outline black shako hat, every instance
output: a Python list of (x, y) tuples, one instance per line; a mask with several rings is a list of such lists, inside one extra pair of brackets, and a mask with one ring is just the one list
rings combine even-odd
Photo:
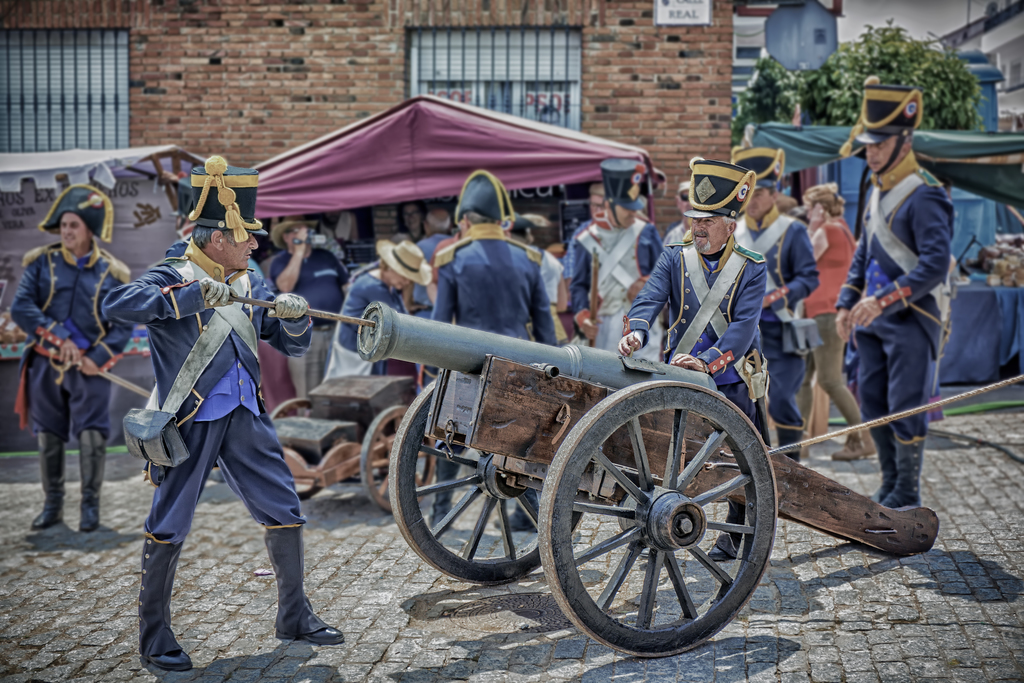
[(639, 198), (641, 186), (645, 176), (646, 168), (644, 164), (633, 159), (626, 159), (614, 158), (603, 161), (600, 166), (605, 193), (605, 198), (611, 203), (633, 211), (641, 210), (643, 205)]
[(484, 170), (477, 170), (470, 174), (463, 186), (455, 214), (456, 221), (460, 221), (466, 213), (473, 212), (490, 219), (507, 229), (513, 224), (516, 218), (508, 192), (500, 180), (490, 173)]
[(923, 92), (918, 86), (882, 85), (878, 76), (870, 76), (865, 81), (861, 112), (857, 123), (851, 130), (850, 139), (840, 148), (840, 154), (844, 157), (850, 156), (854, 140), (863, 145), (880, 143), (895, 135), (905, 136), (918, 127), (923, 119)]
[(726, 162), (707, 160), (698, 157), (691, 160), (690, 165), (692, 173), (689, 201), (694, 208), (684, 213), (687, 218), (703, 218), (718, 215), (732, 218), (736, 218), (753, 189), (756, 177), (755, 172)]
[(69, 187), (60, 194), (39, 226), (39, 230), (50, 232), (59, 231), (61, 217), (66, 213), (73, 213), (80, 217), (91, 232), (105, 242), (110, 242), (112, 238), (113, 216), (112, 202), (107, 195), (92, 186), (77, 184)]
[(192, 201), (195, 208), (187, 216), (199, 226), (232, 231), (232, 235), (236, 242), (248, 241), (250, 235), (266, 235), (261, 222), (255, 219), (255, 214), (258, 178), (258, 171), (254, 169), (228, 166), (221, 156), (211, 156), (202, 167), (194, 167), (191, 172)]
[(732, 150), (732, 163), (755, 172), (756, 178), (756, 186), (779, 190), (785, 164), (785, 153), (783, 149), (778, 149), (759, 147), (743, 149), (737, 147)]

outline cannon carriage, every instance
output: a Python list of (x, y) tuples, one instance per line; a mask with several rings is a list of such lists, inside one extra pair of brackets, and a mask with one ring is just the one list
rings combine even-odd
[[(453, 578), (482, 585), (517, 581), (541, 566), (552, 595), (568, 618), (585, 633), (619, 651), (649, 657), (673, 655), (701, 644), (730, 622), (753, 595), (770, 561), (778, 515), (822, 531), (898, 554), (920, 553), (931, 547), (938, 529), (938, 520), (930, 509), (890, 510), (768, 449), (750, 420), (719, 393), (708, 375), (574, 346), (556, 348), (401, 315), (379, 304), (371, 304), (362, 316), (375, 325), (361, 328), (358, 347), (364, 360), (395, 358), (440, 367), (438, 379), (415, 399), (399, 425), (391, 452), (390, 499), (400, 532), (424, 561)], [(421, 462), (426, 455), (453, 460), (463, 467), (454, 480), (423, 483)], [(737, 560), (717, 563), (708, 556), (718, 532), (737, 533), (743, 538)], [(453, 506), (442, 519), (429, 519), (424, 503), (444, 490), (453, 492)], [(509, 518), (518, 506), (536, 523), (537, 533), (513, 532)], [(726, 524), (726, 502), (731, 499), (746, 506), (744, 524)], [(540, 491), (539, 508), (532, 503), (528, 490)]]

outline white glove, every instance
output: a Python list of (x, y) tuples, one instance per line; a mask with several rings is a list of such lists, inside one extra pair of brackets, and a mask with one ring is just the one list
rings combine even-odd
[(297, 295), (288, 293), (278, 295), (274, 300), (274, 308), (269, 311), (268, 316), (289, 319), (299, 318), (306, 315), (308, 310), (308, 304), (305, 299)]
[(225, 283), (216, 281), (208, 277), (200, 280), (201, 292), (207, 308), (230, 305), (231, 301), (231, 291), (230, 286)]
[(633, 352), (641, 349), (643, 345), (641, 334), (639, 331), (634, 330), (620, 340), (618, 347), (619, 353), (624, 356), (630, 356)]

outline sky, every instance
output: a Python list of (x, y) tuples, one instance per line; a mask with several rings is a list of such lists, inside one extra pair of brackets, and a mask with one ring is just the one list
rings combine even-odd
[(986, 7), (990, 0), (843, 0), (843, 16), (838, 19), (838, 37), (840, 42), (856, 39), (866, 24), (881, 26), (891, 17), (895, 24), (908, 30), (913, 38), (924, 39), (932, 37), (929, 32), (941, 36), (965, 25), (967, 21), (968, 2), (971, 3), (971, 21), (983, 16)]

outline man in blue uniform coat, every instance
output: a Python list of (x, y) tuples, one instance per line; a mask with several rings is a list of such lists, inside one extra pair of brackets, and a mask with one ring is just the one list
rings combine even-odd
[[(576, 323), (582, 333), (596, 348), (614, 352), (618, 344), (620, 323), (639, 291), (645, 283), (663, 250), (662, 240), (655, 226), (642, 218), (640, 192), (646, 170), (643, 164), (631, 159), (607, 159), (600, 165), (604, 187), (604, 200), (602, 210), (595, 212), (591, 223), (573, 238), (577, 243), (571, 270), (570, 297)], [(598, 291), (599, 309), (593, 317), (590, 306), (593, 255), (596, 251), (599, 260)], [(660, 361), (658, 343), (638, 352), (638, 356), (654, 361)], [(660, 323), (654, 323), (658, 326), (654, 334), (660, 338)]]
[[(628, 356), (649, 343), (650, 324), (668, 303), (672, 324), (668, 331), (667, 355), (672, 365), (709, 373), (720, 391), (765, 432), (768, 425), (762, 425), (754, 401), (764, 397), (765, 379), (758, 338), (758, 327), (767, 275), (763, 257), (734, 242), (736, 219), (754, 185), (755, 173), (724, 162), (696, 159), (690, 162), (694, 184), (707, 183), (714, 191), (694, 198), (693, 208), (684, 213), (693, 223), (681, 241), (668, 244), (648, 280), (631, 307), (618, 351)], [(740, 534), (722, 533), (711, 555), (716, 560), (734, 560), (739, 550)], [(744, 506), (730, 502), (728, 523), (743, 523)]]
[[(836, 329), (845, 341), (852, 335), (859, 354), (859, 387), (862, 414), (865, 421), (926, 404), (930, 396), (929, 367), (939, 355), (940, 339), (949, 304), (944, 289), (950, 268), (950, 245), (953, 229), (953, 205), (938, 181), (919, 167), (911, 148), (912, 132), (922, 120), (922, 92), (916, 87), (881, 85), (877, 77), (868, 77), (860, 122), (853, 130), (854, 140), (862, 145), (872, 175), (870, 193), (861, 239), (837, 303)], [(921, 506), (919, 483), (928, 418), (921, 414), (870, 430), (879, 455), (883, 483), (874, 498), (887, 507)], [(841, 151), (848, 155), (853, 144), (849, 141)]]
[[(798, 304), (818, 287), (819, 282), (817, 267), (806, 226), (799, 221), (779, 213), (775, 202), (785, 163), (783, 150), (763, 148), (734, 149), (732, 163), (755, 172), (758, 180), (736, 230), (735, 238), (738, 243), (765, 256), (768, 273), (760, 325), (762, 343), (770, 377), (768, 404), (770, 414), (777, 427), (777, 447), (799, 442), (803, 433), (803, 420), (796, 402), (796, 396), (803, 382), (805, 363), (803, 356), (791, 351), (784, 337), (795, 333), (790, 327)], [(701, 187), (693, 186), (691, 197), (700, 195)], [(799, 461), (799, 452), (789, 452), (789, 456)]]
[(60, 234), (61, 242), (30, 250), (22, 261), (26, 267), (11, 307), (12, 318), (29, 336), (21, 363), (21, 378), (16, 406), (23, 430), (30, 419), (38, 439), (42, 480), (45, 497), (44, 510), (32, 521), (32, 529), (44, 529), (62, 521), (64, 492), (65, 444), (72, 434), (79, 438), (81, 482), (80, 531), (93, 531), (99, 526), (99, 496), (104, 474), (106, 440), (110, 432), (109, 415), (110, 382), (97, 374), (112, 369), (132, 335), (132, 324), (112, 323), (100, 310), (99, 302), (118, 285), (130, 279), (128, 267), (100, 247), (96, 237), (110, 243), (113, 223), (112, 205), (108, 196), (88, 185), (72, 185), (61, 194), (40, 226), (40, 230)]
[[(278, 585), (277, 637), (284, 639), (301, 639), (317, 644), (343, 643), (343, 635), (315, 616), (303, 588), (302, 516), (293, 481), (262, 399), (256, 344), (260, 338), (287, 355), (301, 355), (309, 348), (311, 334), (306, 302), (294, 293), (273, 297), (264, 280), (247, 272), (248, 257), (257, 244), (255, 235), (267, 234), (254, 216), (258, 176), (256, 170), (230, 167), (217, 155), (190, 173), (196, 209), (189, 215), (197, 224), (184, 255), (156, 266), (131, 283), (115, 289), (105, 300), (103, 309), (112, 320), (147, 324), (158, 390), (149, 405), (173, 412), (190, 457), (173, 469), (148, 464), (149, 480), (157, 487), (146, 523), (139, 604), (141, 653), (144, 662), (165, 670), (188, 670), (192, 662), (174, 638), (170, 621), (170, 601), (176, 565), (205, 482), (218, 461), (226, 482), (241, 499), (254, 519), (266, 528), (265, 540)], [(223, 329), (226, 320), (231, 328), (206, 365), (186, 362), (195, 347), (202, 358), (207, 330)], [(199, 374), (181, 407), (170, 407), (165, 403), (178, 375)], [(232, 294), (274, 301), (274, 310), (231, 303)]]
[[(470, 175), (463, 186), (455, 216), (466, 236), (457, 242), (437, 252), (433, 261), (438, 274), (437, 293), (433, 315), (434, 320), (521, 339), (530, 339), (545, 344), (557, 344), (549, 301), (541, 274), (542, 254), (537, 250), (509, 239), (505, 231), (512, 226), (515, 216), (507, 190), (497, 178), (485, 171), (477, 170)], [(435, 495), (431, 522), (441, 520), (450, 508), (451, 491)], [(437, 480), (453, 479), (459, 466), (445, 459), (437, 463)], [(520, 529), (531, 526), (518, 508), (512, 519), (513, 528)], [(531, 489), (527, 494), (536, 507), (536, 498)]]

